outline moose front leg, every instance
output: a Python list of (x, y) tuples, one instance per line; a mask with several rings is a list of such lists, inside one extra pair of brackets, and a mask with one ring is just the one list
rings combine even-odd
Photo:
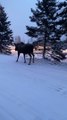
[(16, 61), (17, 63), (20, 55), (20, 54), (18, 51), (18, 56)]
[(32, 53), (33, 59), (33, 64), (34, 62), (34, 53)]
[(26, 63), (25, 53), (24, 56), (24, 63)]

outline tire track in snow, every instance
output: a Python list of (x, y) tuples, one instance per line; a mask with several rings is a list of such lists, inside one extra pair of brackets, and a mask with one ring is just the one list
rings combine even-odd
[[(22, 101), (24, 100), (19, 97), (14, 95), (16, 94), (11, 93), (7, 92), (9, 93), (5, 93), (0, 91), (0, 95), (2, 98), (3, 99), (6, 101), (8, 101), (13, 104), (14, 104), (14, 107), (16, 105), (18, 109), (19, 107), (22, 111), (24, 107), (24, 111), (26, 111), (29, 115), (33, 115), (34, 119), (32, 120), (44, 120), (41, 118), (42, 117), (40, 116), (44, 114), (38, 111), (40, 110), (37, 110), (30, 104), (24, 101)], [(0, 105), (2, 110), (6, 112), (10, 117), (11, 115), (12, 120), (15, 119), (13, 120), (18, 120), (17, 117), (11, 113), (9, 112), (8, 111), (4, 106)], [(19, 117), (20, 119), (21, 120), (25, 120), (27, 119), (22, 118), (21, 119), (19, 115), (18, 119)], [(21, 117), (22, 117), (23, 116), (21, 116)], [(30, 120), (31, 120), (31, 119), (30, 118)]]

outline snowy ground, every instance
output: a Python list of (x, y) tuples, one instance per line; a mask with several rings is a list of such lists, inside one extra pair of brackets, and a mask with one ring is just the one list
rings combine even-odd
[(28, 65), (23, 63), (23, 59), (22, 57), (20, 58), (18, 63), (15, 62), (16, 58), (16, 56), (10, 56), (0, 55), (0, 120), (67, 120), (67, 63), (64, 63), (56, 65), (50, 62), (50, 61), (39, 59), (35, 59), (35, 63), (31, 65)]

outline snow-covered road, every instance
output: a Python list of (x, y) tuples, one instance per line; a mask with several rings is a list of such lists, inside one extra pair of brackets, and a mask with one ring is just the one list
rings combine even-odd
[(10, 56), (0, 55), (0, 120), (67, 120), (67, 64), (57, 65), (55, 65), (50, 62), (49, 61), (40, 59), (41, 60), (36, 59), (34, 64), (28, 65), (23, 63), (23, 58), (21, 57), (18, 63), (15, 62), (16, 58), (16, 56)]

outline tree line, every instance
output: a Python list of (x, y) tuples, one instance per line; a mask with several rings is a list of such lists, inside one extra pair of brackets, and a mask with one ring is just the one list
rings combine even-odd
[(36, 7), (35, 9), (31, 8), (32, 15), (29, 18), (32, 23), (36, 23), (35, 24), (31, 26), (27, 25), (26, 27), (27, 31), (26, 33), (29, 37), (34, 38), (38, 41), (39, 41), (39, 40), (43, 42), (44, 49), (43, 53), (43, 57), (45, 56), (46, 46), (49, 43), (53, 45), (60, 41), (61, 41), (61, 37), (64, 36), (65, 40), (67, 40), (67, 0), (65, 0), (62, 2), (58, 2), (55, 0), (37, 0)]
[[(29, 16), (30, 22), (32, 22), (32, 26), (26, 25), (26, 30), (27, 30), (25, 34), (32, 38), (36, 39), (36, 41), (42, 41), (44, 47), (43, 56), (43, 57), (45, 56), (45, 52), (47, 44), (50, 43), (52, 45), (53, 45), (58, 42), (61, 41), (62, 36), (64, 36), (66, 42), (67, 40), (67, 0), (65, 0), (62, 2), (58, 2), (55, 0), (37, 0), (37, 3), (34, 5), (36, 5), (35, 9), (31, 8), (31, 12), (32, 14), (33, 15)], [(13, 41), (13, 33), (11, 29), (10, 28), (11, 23), (12, 22), (8, 21), (8, 17), (3, 6), (0, 3), (0, 52), (10, 52), (9, 44), (10, 45), (11, 45)]]

